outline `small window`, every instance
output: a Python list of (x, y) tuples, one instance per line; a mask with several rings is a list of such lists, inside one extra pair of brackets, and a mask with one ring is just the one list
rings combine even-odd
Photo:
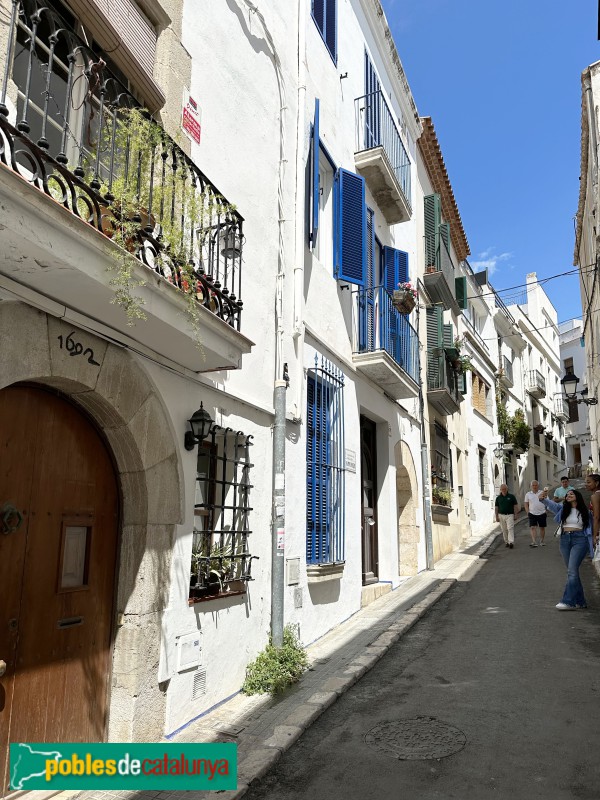
[(317, 27), (334, 62), (337, 63), (337, 0), (312, 0), (312, 4), (311, 9), (313, 18)]
[(250, 480), (251, 463), (249, 450), (252, 438), (240, 432), (214, 425), (208, 441), (203, 442), (198, 449), (195, 506), (195, 519), (192, 546), (189, 604), (222, 596), (228, 596), (245, 592), (247, 582), (252, 580), (251, 567), (254, 558), (251, 554), (250, 539), (250, 494), (252, 487)]
[(59, 568), (58, 592), (61, 593), (87, 589), (89, 581), (89, 567), (92, 530), (92, 518), (74, 517), (63, 519)]

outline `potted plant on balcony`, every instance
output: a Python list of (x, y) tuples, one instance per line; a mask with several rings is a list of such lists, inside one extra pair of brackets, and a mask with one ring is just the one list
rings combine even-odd
[(443, 506), (450, 507), (451, 503), (452, 494), (450, 489), (435, 486), (432, 490), (432, 496), (434, 504)]
[(393, 293), (392, 300), (394, 306), (400, 313), (407, 314), (411, 313), (415, 307), (417, 296), (417, 290), (412, 286), (410, 282), (401, 282)]
[(544, 432), (545, 428), (543, 424), (536, 424), (533, 429), (536, 433), (540, 434)]

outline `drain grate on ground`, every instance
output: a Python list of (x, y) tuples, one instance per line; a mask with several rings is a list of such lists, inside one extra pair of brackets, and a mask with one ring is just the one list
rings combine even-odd
[(466, 734), (457, 728), (432, 717), (421, 716), (411, 719), (383, 722), (368, 731), (364, 739), (368, 746), (398, 760), (423, 760), (444, 758), (461, 750), (466, 745)]

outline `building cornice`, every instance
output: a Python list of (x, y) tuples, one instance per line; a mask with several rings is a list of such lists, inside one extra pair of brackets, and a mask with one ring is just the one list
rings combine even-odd
[(418, 143), (428, 173), (434, 190), (441, 197), (442, 213), (445, 220), (450, 223), (450, 230), (453, 247), (459, 261), (464, 261), (470, 253), (470, 249), (463, 226), (462, 221), (454, 195), (440, 146), (431, 117), (422, 117), (421, 121), (423, 126), (423, 133)]
[(359, 0), (376, 41), (380, 53), (386, 64), (388, 74), (391, 80), (406, 123), (411, 136), (414, 141), (418, 140), (422, 132), (421, 122), (413, 96), (380, 0)]

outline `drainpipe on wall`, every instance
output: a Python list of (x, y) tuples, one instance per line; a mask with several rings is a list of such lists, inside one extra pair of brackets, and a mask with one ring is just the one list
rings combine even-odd
[(304, 151), (306, 116), (306, 26), (307, 21), (306, 0), (298, 0), (298, 33), (297, 78), (298, 82), (297, 105), (296, 173), (295, 217), (296, 221), (295, 232), (294, 275), (294, 314), (292, 335), (294, 339), (296, 360), (298, 365), (293, 413), (295, 419), (300, 420), (302, 416), (304, 377), (303, 359), (304, 345), (304, 268), (305, 246), (305, 172)]
[(259, 20), (272, 55), (280, 103), (279, 132), (278, 195), (278, 259), (275, 296), (275, 337), (274, 392), (275, 422), (273, 428), (272, 559), (271, 592), (271, 638), (274, 646), (281, 647), (283, 640), (284, 614), (284, 554), (285, 494), (286, 390), (288, 385), (287, 366), (284, 362), (284, 286), (286, 262), (284, 226), (287, 220), (284, 211), (285, 166), (286, 162), (285, 118), (286, 106), (285, 84), (281, 62), (272, 35), (261, 11), (251, 0), (239, 0)]
[[(419, 384), (419, 400), (421, 447), (421, 462), (423, 493), (423, 512), (426, 548), (426, 570), (434, 570), (433, 538), (432, 531), (431, 505), (429, 460), (426, 433), (425, 410), (423, 387), (427, 380), (426, 373), (428, 364), (425, 364), (425, 381), (421, 380)], [(417, 301), (417, 330), (420, 334), (420, 314), (421, 304)], [(425, 287), (419, 278), (417, 284), (419, 290)]]

